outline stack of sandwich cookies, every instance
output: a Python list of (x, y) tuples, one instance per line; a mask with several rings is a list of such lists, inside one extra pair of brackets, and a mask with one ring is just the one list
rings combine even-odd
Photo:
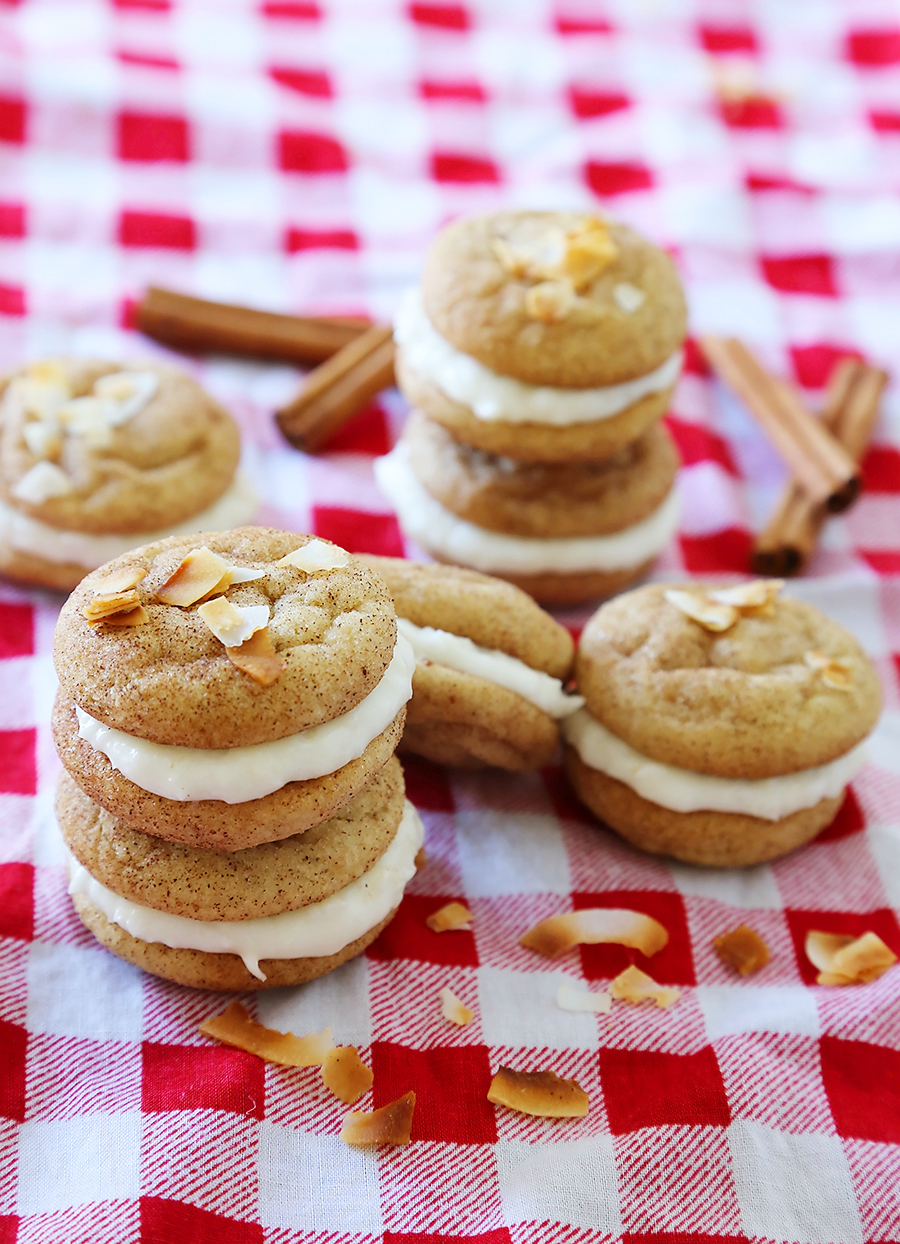
[(384, 578), (394, 600), (400, 634), (407, 638), (417, 658), (401, 749), (442, 763), (471, 768), (494, 766), (513, 771), (532, 771), (550, 762), (558, 747), (560, 723), (585, 702), (564, 690), (572, 668), (574, 646), (569, 633), (520, 590), (503, 581), (465, 569), (368, 556), (364, 560)]
[[(437, 559), (471, 566), (518, 582), (545, 603), (566, 603), (608, 593), (641, 575), (678, 527), (678, 505), (672, 487), (676, 458), (670, 441), (663, 452), (659, 435), (622, 462), (616, 456), (655, 431), (680, 373), (687, 315), (680, 284), (669, 258), (625, 226), (571, 213), (508, 212), (456, 222), (438, 236), (428, 258), (421, 292), (411, 293), (401, 309), (396, 327), (398, 380), (405, 397), (446, 435), (412, 429), (389, 456), (375, 465), (379, 482), (396, 509), (403, 529)], [(488, 503), (491, 477), (525, 493), (534, 489), (530, 515), (497, 515)], [(538, 504), (541, 483), (562, 496), (568, 490), (596, 503), (567, 520), (552, 504), (543, 515)], [(447, 478), (477, 472), (484, 493), (479, 520)], [(645, 470), (654, 475), (652, 507), (635, 480)], [(618, 514), (612, 496), (633, 492)], [(555, 469), (546, 479), (525, 464)], [(462, 447), (451, 465), (453, 441)], [(557, 527), (568, 527), (565, 546)], [(597, 477), (595, 465), (610, 463)]]
[(127, 366), (100, 361), (50, 360), (29, 366), (0, 383), (0, 572), (20, 581), (69, 591), (85, 574), (131, 548), (174, 533), (229, 529), (252, 519), (257, 503), (251, 487), (239, 471), (239, 432), (231, 417), (188, 376), (160, 365)]
[(415, 659), (397, 630), (393, 606), (381, 580), (357, 560), (325, 541), (259, 528), (247, 528), (211, 537), (172, 537), (128, 554), (84, 579), (62, 610), (55, 638), (55, 656), (61, 687), (54, 713), (54, 736), (66, 770), (58, 796), (59, 821), (72, 857), (72, 886), (80, 916), (103, 942), (126, 959), (182, 983), (227, 989), (302, 982), (335, 967), (371, 942), (398, 905), (422, 841), (421, 823), (404, 800), (402, 774), (392, 755), (401, 737)]
[(638, 847), (698, 864), (727, 867), (750, 865), (777, 857), (809, 841), (835, 818), (847, 786), (866, 763), (865, 742), (881, 710), (876, 671), (853, 637), (811, 605), (780, 596), (781, 581), (756, 581), (733, 588), (645, 586), (602, 605), (584, 630), (576, 660), (576, 680), (587, 706), (563, 722), (567, 771), (580, 798), (601, 820)]

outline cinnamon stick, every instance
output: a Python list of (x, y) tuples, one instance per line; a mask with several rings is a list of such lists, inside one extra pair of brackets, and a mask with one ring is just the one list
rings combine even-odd
[(283, 434), (294, 446), (312, 453), (379, 392), (394, 383), (394, 350), (391, 327), (373, 326), (309, 374), (304, 388), (296, 399), (276, 413), (276, 419)]
[[(812, 503), (795, 479), (788, 482), (768, 524), (755, 541), (751, 559), (752, 568), (756, 574), (778, 577), (792, 576), (802, 570), (815, 548), (828, 514), (824, 505)], [(862, 460), (877, 420), (880, 397), (888, 378), (885, 372), (846, 357), (837, 364), (830, 378), (826, 400), (820, 419), (823, 426), (833, 433), (856, 463)]]
[(323, 362), (366, 330), (368, 323), (364, 319), (290, 316), (196, 298), (151, 285), (136, 308), (136, 325), (143, 333), (174, 348), (186, 351), (221, 351), (308, 365)]
[(745, 346), (735, 338), (703, 337), (701, 344), (709, 363), (717, 373), (742, 399), (766, 431), (773, 445), (788, 465), (794, 478), (813, 504), (823, 504), (831, 512), (839, 512), (851, 505), (859, 490), (858, 466), (839, 442), (804, 406), (793, 389), (779, 382), (769, 375)]

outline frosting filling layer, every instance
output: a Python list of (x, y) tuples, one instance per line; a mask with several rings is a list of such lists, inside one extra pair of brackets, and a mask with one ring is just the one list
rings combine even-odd
[(159, 531), (122, 534), (94, 534), (51, 526), (16, 510), (0, 500), (0, 541), (13, 549), (59, 564), (74, 564), (90, 571), (139, 546), (155, 542), (168, 536), (206, 531), (228, 530), (246, 524), (258, 509), (258, 498), (248, 478), (241, 472), (237, 472), (229, 488), (207, 509), (180, 523)]
[(424, 658), (455, 670), (477, 676), (516, 693), (555, 719), (564, 718), (584, 705), (584, 697), (565, 693), (561, 681), (542, 671), (534, 669), (521, 660), (499, 650), (491, 650), (476, 644), (469, 638), (431, 627), (420, 627), (404, 618), (398, 618), (398, 630), (410, 643), (417, 658)]
[(142, 789), (168, 799), (179, 801), (219, 800), (232, 805), (263, 797), (290, 783), (328, 775), (355, 759), (387, 728), (410, 697), (415, 657), (407, 640), (398, 635), (392, 660), (377, 686), (350, 711), (326, 723), (278, 740), (228, 749), (199, 749), (154, 743), (102, 724), (76, 705), (80, 737), (107, 756), (113, 768)]
[(419, 376), (435, 385), (449, 398), (469, 408), (481, 420), (565, 426), (606, 419), (620, 413), (647, 396), (664, 391), (676, 382), (681, 372), (683, 354), (680, 350), (652, 372), (617, 385), (585, 389), (536, 386), (494, 372), (474, 358), (459, 351), (435, 329), (425, 313), (420, 291), (411, 289), (402, 299), (396, 320), (394, 338), (403, 348), (407, 363)]
[(423, 826), (415, 807), (407, 800), (398, 829), (386, 851), (364, 875), (321, 902), (274, 916), (238, 921), (201, 921), (148, 908), (121, 897), (97, 881), (69, 852), (70, 895), (82, 895), (108, 919), (141, 941), (161, 943), (172, 948), (238, 954), (251, 974), (263, 982), (266, 978), (259, 965), (261, 959), (317, 958), (335, 954), (377, 925), (400, 903), (405, 886), (416, 872), (415, 858), (423, 843)]
[(486, 573), (540, 574), (547, 573), (610, 572), (637, 566), (659, 554), (677, 530), (680, 514), (678, 493), (674, 488), (658, 508), (640, 522), (615, 533), (602, 536), (540, 539), (515, 536), (483, 529), (449, 512), (424, 488), (412, 470), (408, 446), (401, 440), (389, 454), (375, 460), (374, 467), (378, 484), (395, 509), (404, 532), (434, 554)]
[(565, 738), (575, 749), (585, 764), (622, 782), (648, 801), (677, 812), (713, 811), (743, 814), (775, 822), (803, 809), (810, 808), (827, 798), (836, 798), (861, 770), (868, 760), (866, 740), (828, 764), (789, 774), (754, 780), (729, 779), (687, 770), (657, 762), (638, 752), (604, 726), (584, 708), (563, 722), (562, 730)]

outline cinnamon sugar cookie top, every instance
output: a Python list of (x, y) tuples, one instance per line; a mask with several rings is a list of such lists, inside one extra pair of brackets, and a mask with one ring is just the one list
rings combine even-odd
[(432, 244), (426, 263), (423, 284), (424, 307), (433, 326), (458, 350), (473, 357), (492, 370), (531, 384), (568, 388), (610, 386), (656, 370), (682, 345), (686, 330), (686, 307), (679, 279), (669, 256), (625, 225), (577, 213), (509, 211), (459, 220), (442, 231)]
[[(382, 580), (360, 561), (322, 540), (317, 543), (345, 565), (309, 572), (275, 562), (312, 542), (313, 537), (264, 528), (247, 527), (224, 533), (170, 537), (130, 552), (89, 575), (71, 595), (61, 611), (54, 638), (54, 659), (62, 687), (88, 714), (105, 724), (153, 742), (199, 748), (241, 747), (298, 733), (348, 712), (376, 687), (391, 660), (396, 639), (395, 610)], [(185, 607), (161, 602), (156, 595), (187, 555), (204, 546), (234, 566), (263, 573), (261, 577), (214, 593), (241, 609), (264, 606), (268, 613), (267, 634), (283, 668), (269, 685), (263, 685), (230, 660), (226, 647), (203, 618), (203, 598)], [(131, 569), (147, 573), (132, 589), (148, 617), (143, 625), (119, 626), (103, 620), (91, 625), (84, 616), (115, 571)]]
[(151, 532), (175, 525), (208, 508), (227, 490), (237, 468), (240, 450), (238, 429), (231, 417), (186, 374), (160, 364), (120, 364), (99, 361), (49, 360), (30, 366), (6, 378), (0, 387), (0, 499), (32, 518), (57, 527), (95, 534)]
[(880, 712), (881, 696), (876, 672), (857, 642), (847, 631), (811, 605), (779, 594), (764, 611), (743, 610), (726, 630), (712, 631), (667, 599), (666, 592), (684, 592), (699, 602), (721, 588), (690, 584), (674, 589), (658, 585), (646, 586), (620, 596), (602, 606), (585, 627), (576, 660), (576, 679), (592, 716), (646, 757), (678, 767), (734, 779), (761, 779), (823, 765), (846, 753), (871, 731)]
[(392, 558), (365, 555), (360, 558), (383, 578), (393, 598), (398, 615), (421, 627), (431, 627), (469, 638), (480, 647), (503, 652), (555, 678), (566, 679), (571, 671), (574, 645), (569, 632), (547, 613), (527, 594), (510, 584), (488, 575), (454, 566), (423, 563)]

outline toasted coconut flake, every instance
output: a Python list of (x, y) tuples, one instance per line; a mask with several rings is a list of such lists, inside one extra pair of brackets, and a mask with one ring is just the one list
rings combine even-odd
[(346, 551), (323, 540), (315, 539), (280, 559), (275, 565), (285, 565), (309, 573), (346, 567), (349, 563), (349, 556)]
[(528, 273), (529, 261), (529, 256), (524, 253), (513, 248), (506, 240), (497, 238), (491, 244), (494, 253), (501, 265), (508, 274), (516, 278), (524, 277)]
[(266, 1061), (289, 1067), (311, 1067), (321, 1065), (333, 1046), (330, 1026), (319, 1033), (314, 1033), (301, 1037), (267, 1028), (254, 1020), (239, 1001), (233, 999), (223, 1013), (210, 1017), (198, 1026), (201, 1033), (222, 1043), (256, 1055)]
[(713, 939), (713, 945), (720, 960), (743, 976), (753, 975), (768, 963), (771, 957), (769, 947), (756, 931), (744, 923), (736, 928)]
[(473, 914), (462, 904), (454, 901), (445, 905), (426, 918), (426, 924), (435, 933), (470, 928), (473, 920)]
[(403, 1146), (409, 1143), (416, 1098), (415, 1092), (411, 1090), (393, 1102), (370, 1113), (352, 1112), (345, 1118), (340, 1134), (340, 1139), (353, 1146), (369, 1146), (383, 1144)]
[(575, 990), (566, 981), (559, 984), (557, 995), (557, 1004), (560, 1009), (571, 1012), (578, 1012), (600, 1014), (607, 1014), (611, 1011), (612, 1003), (611, 995), (605, 991), (598, 992)]
[(263, 627), (240, 645), (226, 648), (226, 654), (235, 666), (247, 674), (262, 686), (272, 685), (284, 670), (286, 662), (276, 654), (267, 627)]
[(588, 1095), (575, 1080), (567, 1080), (559, 1077), (552, 1071), (520, 1072), (502, 1065), (491, 1081), (487, 1099), (495, 1105), (503, 1105), (518, 1112), (530, 1115), (555, 1118), (583, 1117), (588, 1113), (589, 1101)]
[(526, 313), (530, 318), (546, 323), (551, 323), (564, 319), (574, 307), (576, 298), (575, 290), (570, 282), (563, 280), (548, 280), (533, 286), (525, 294), (524, 305)]
[(667, 1008), (675, 1003), (680, 996), (680, 990), (672, 987), (665, 987), (659, 984), (651, 977), (632, 964), (611, 982), (610, 993), (614, 999), (635, 1003), (651, 1000), (660, 1008)]
[(683, 590), (671, 589), (665, 592), (665, 599), (682, 613), (711, 632), (724, 632), (736, 623), (740, 615), (738, 609), (731, 605), (712, 601), (707, 597)]
[(613, 289), (613, 298), (618, 307), (627, 314), (632, 314), (640, 308), (646, 300), (646, 294), (643, 290), (628, 282), (622, 282), (615, 285)]
[(373, 1072), (362, 1060), (357, 1049), (351, 1046), (338, 1046), (328, 1050), (322, 1061), (322, 1079), (326, 1088), (346, 1104), (352, 1104), (365, 1094), (371, 1088), (374, 1078)]
[(647, 914), (624, 909), (593, 908), (554, 916), (538, 923), (521, 938), (519, 945), (551, 958), (557, 957), (578, 944), (614, 943), (636, 949), (649, 956), (655, 954), (667, 944), (669, 936), (664, 926)]
[(817, 983), (824, 985), (845, 985), (867, 983), (877, 979), (897, 961), (897, 955), (871, 930), (858, 937), (811, 930), (807, 935), (805, 946), (807, 956), (819, 972)]
[(228, 648), (238, 648), (255, 633), (268, 626), (269, 616), (269, 605), (264, 605), (243, 607), (234, 605), (224, 596), (218, 596), (198, 608), (197, 612), (215, 636)]
[(139, 564), (110, 572), (101, 578), (94, 581), (93, 587), (98, 598), (102, 598), (108, 595), (125, 591), (134, 587), (146, 577), (147, 569)]
[(427, 855), (423, 846), (417, 853), (414, 859), (414, 862), (417, 872), (424, 868), (427, 862)]
[(53, 463), (44, 460), (37, 463), (21, 477), (11, 490), (13, 497), (26, 503), (39, 505), (52, 498), (70, 494), (73, 490), (72, 481), (62, 469)]
[(95, 597), (83, 607), (82, 613), (89, 623), (96, 623), (112, 616), (131, 612), (140, 605), (140, 600), (136, 589), (132, 588), (122, 591), (111, 591)]
[(443, 1017), (450, 1022), (459, 1026), (466, 1026), (471, 1023), (474, 1018), (474, 1012), (467, 1008), (462, 1002), (448, 987), (444, 987), (439, 992)]
[(53, 459), (59, 456), (62, 448), (62, 438), (55, 424), (38, 420), (24, 424), (22, 431), (23, 438), (30, 452), (38, 459)]
[(850, 662), (842, 659), (830, 657), (820, 652), (809, 651), (804, 654), (805, 664), (811, 669), (820, 673), (823, 683), (830, 688), (845, 691), (852, 690), (853, 684)]
[(117, 627), (133, 627), (143, 625), (150, 621), (149, 614), (141, 604), (131, 610), (103, 618), (98, 622), (90, 623), (93, 627), (101, 624)]
[(192, 605), (219, 587), (229, 570), (229, 564), (221, 557), (204, 546), (194, 550), (185, 557), (169, 578), (157, 591), (157, 599), (165, 604), (183, 607)]
[(774, 614), (774, 602), (784, 585), (784, 580), (755, 580), (723, 589), (716, 590), (709, 593), (709, 598), (715, 602), (732, 606), (745, 616), (765, 615), (770, 616)]
[(561, 264), (562, 274), (569, 278), (579, 292), (588, 288), (598, 276), (612, 264), (618, 255), (618, 248), (610, 235), (606, 223), (598, 218), (587, 218), (580, 229), (567, 233), (565, 253)]

